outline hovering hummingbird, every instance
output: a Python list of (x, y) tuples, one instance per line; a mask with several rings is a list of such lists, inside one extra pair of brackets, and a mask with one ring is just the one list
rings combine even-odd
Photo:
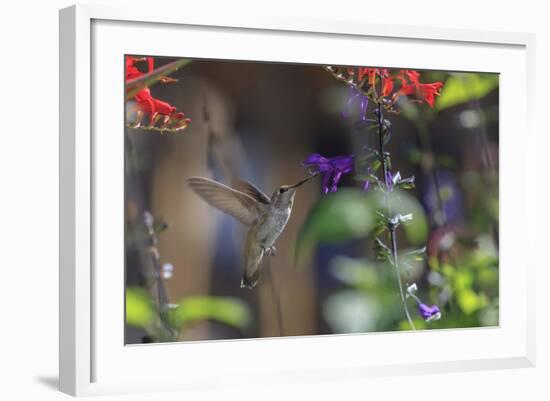
[(284, 185), (274, 191), (271, 198), (251, 183), (244, 181), (239, 182), (236, 189), (207, 178), (199, 177), (192, 177), (188, 179), (189, 186), (204, 200), (212, 206), (230, 215), (248, 227), (248, 231), (245, 244), (244, 255), (245, 264), (243, 277), (241, 281), (241, 288), (253, 288), (258, 282), (261, 262), (264, 255), (276, 255), (275, 242), (284, 229), (290, 217), (296, 189), (316, 175), (316, 173), (293, 185)]

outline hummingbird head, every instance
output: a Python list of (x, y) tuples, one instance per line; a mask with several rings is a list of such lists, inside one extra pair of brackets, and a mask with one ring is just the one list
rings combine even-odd
[(296, 188), (289, 185), (284, 185), (279, 188), (275, 190), (271, 198), (274, 205), (278, 207), (291, 207), (293, 202), (296, 191)]
[(302, 180), (295, 184), (291, 185), (283, 185), (273, 193), (272, 197), (272, 201), (276, 206), (281, 207), (288, 206), (286, 207), (291, 207), (292, 205), (297, 188), (305, 183), (315, 176), (317, 174), (314, 174)]

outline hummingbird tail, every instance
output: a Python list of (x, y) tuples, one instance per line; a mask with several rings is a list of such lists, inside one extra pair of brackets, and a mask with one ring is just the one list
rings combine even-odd
[(241, 280), (241, 288), (247, 288), (250, 290), (255, 287), (258, 282), (258, 277), (255, 278), (249, 277), (245, 274), (244, 274), (242, 279)]
[(260, 273), (260, 269), (256, 269), (253, 274), (249, 275), (245, 272), (243, 275), (240, 286), (243, 288), (251, 289), (255, 287), (258, 282)]

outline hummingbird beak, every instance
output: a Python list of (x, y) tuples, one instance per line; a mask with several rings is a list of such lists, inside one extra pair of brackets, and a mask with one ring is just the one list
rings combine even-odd
[(318, 172), (317, 172), (313, 174), (295, 184), (291, 186), (289, 186), (289, 190), (291, 188), (296, 188), (302, 185), (313, 178), (319, 174)]

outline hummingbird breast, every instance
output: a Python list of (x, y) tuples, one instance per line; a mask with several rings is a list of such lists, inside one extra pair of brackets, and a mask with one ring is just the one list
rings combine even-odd
[(280, 208), (271, 205), (259, 221), (258, 238), (259, 243), (264, 247), (267, 248), (272, 246), (284, 229), (289, 219), (291, 212), (291, 207)]

